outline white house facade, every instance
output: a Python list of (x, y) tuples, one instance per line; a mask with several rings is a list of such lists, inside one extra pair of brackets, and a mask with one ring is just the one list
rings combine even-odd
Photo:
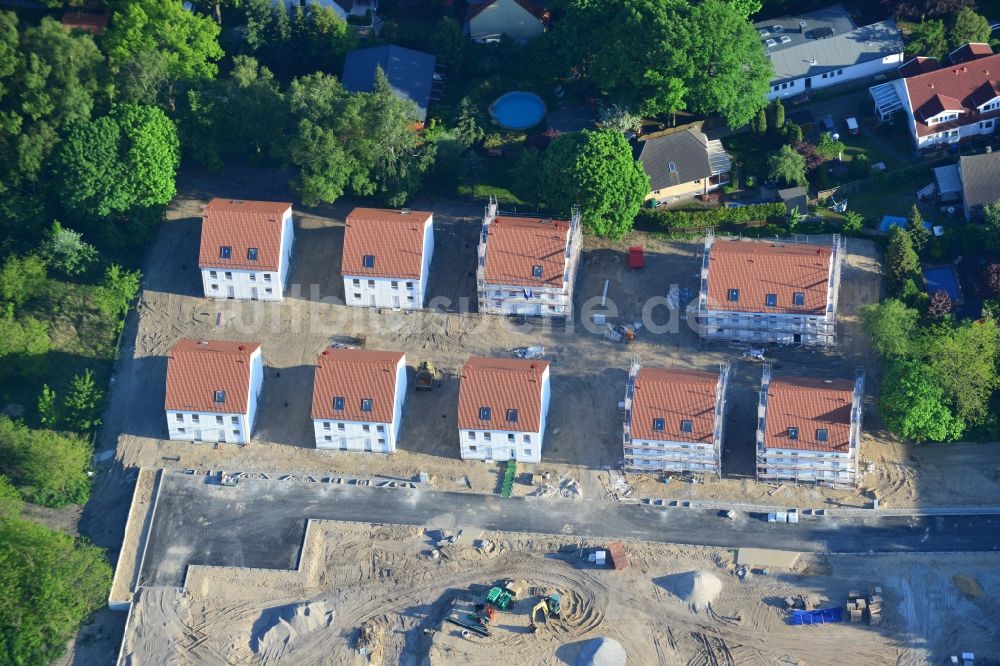
[(263, 369), (260, 345), (255, 343), (181, 340), (173, 347), (168, 356), (165, 410), (169, 440), (243, 444), (249, 443), (256, 420), (258, 400), (263, 384)]
[(726, 397), (729, 367), (725, 364), (718, 373), (697, 371), (641, 367), (636, 360), (630, 368), (624, 403), (623, 436), (625, 471), (640, 473), (685, 472), (719, 475), (721, 471), (721, 451), (725, 419)]
[(891, 72), (903, 63), (904, 48), (901, 36), (894, 21), (888, 20), (863, 26), (856, 26), (844, 7), (839, 4), (797, 16), (765, 20), (754, 24), (760, 36), (764, 50), (774, 69), (768, 96), (770, 100), (789, 97), (857, 80), (873, 77)]
[(827, 380), (799, 377), (771, 378), (770, 366), (765, 365), (758, 407), (758, 425), (756, 435), (757, 480), (771, 482), (815, 483), (850, 486), (857, 482), (864, 390), (864, 374), (858, 370), (855, 380)]
[(704, 339), (756, 343), (800, 344), (806, 346), (833, 346), (836, 341), (835, 332), (842, 262), (844, 250), (840, 236), (834, 235), (830, 247), (792, 242), (717, 241), (710, 232), (706, 239), (703, 257), (697, 315), (699, 334)]
[(316, 447), (322, 449), (385, 454), (395, 453), (398, 443), (407, 386), (406, 356), (400, 352), (386, 352), (356, 349), (327, 349), (320, 354), (315, 371), (312, 415)]
[(540, 360), (496, 359), (471, 357), (462, 370), (458, 413), (460, 458), (471, 460), (496, 461), (516, 460), (520, 462), (539, 463), (541, 458), (551, 394), (548, 362)]
[(279, 301), (283, 299), (290, 271), (291, 256), (294, 239), (292, 208), (289, 203), (213, 199), (206, 208), (203, 217), (199, 263), (203, 284), (204, 295), (209, 298), (244, 300)]
[(570, 221), (497, 215), (497, 204), (492, 200), (486, 207), (478, 250), (477, 283), (479, 312), (483, 314), (549, 317), (571, 317), (572, 313), (574, 288), (582, 245), (582, 236), (579, 212), (575, 210)]
[(422, 211), (357, 208), (347, 217), (341, 269), (345, 294), (345, 302), (348, 306), (415, 310), (424, 308), (434, 248), (433, 225), (433, 213)]

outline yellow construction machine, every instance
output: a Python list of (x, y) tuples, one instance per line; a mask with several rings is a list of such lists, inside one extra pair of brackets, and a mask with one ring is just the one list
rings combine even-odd
[(533, 606), (530, 613), (530, 625), (533, 632), (538, 632), (539, 626), (536, 622), (537, 613), (541, 611), (546, 623), (552, 618), (559, 618), (561, 610), (561, 604), (559, 595), (552, 594), (547, 598), (540, 599), (538, 603)]

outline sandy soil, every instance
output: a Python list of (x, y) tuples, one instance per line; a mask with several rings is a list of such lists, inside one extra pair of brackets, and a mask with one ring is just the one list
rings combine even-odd
[[(581, 561), (572, 547), (586, 544), (561, 538), (486, 533), (487, 547), (445, 545), (437, 558), (429, 556), (437, 535), (410, 528), (327, 522), (313, 524), (315, 536), (303, 557), (304, 573), (193, 567), (184, 591), (156, 588), (142, 591), (125, 638), (126, 663), (369, 664), (572, 664), (586, 640), (602, 635), (622, 643), (634, 664), (937, 663), (962, 649), (990, 655), (999, 647), (996, 625), (985, 618), (995, 616), (1000, 582), (997, 554), (953, 555), (944, 563), (935, 555), (800, 557), (792, 569), (738, 580), (731, 551), (628, 542), (633, 566), (623, 571), (598, 569)], [(842, 606), (850, 589), (866, 590), (875, 583), (884, 587), (884, 626), (838, 624), (815, 629), (789, 626), (784, 598), (812, 594), (824, 598), (823, 607)], [(440, 622), (456, 600), (481, 601), (488, 587), (506, 579), (517, 581), (527, 593), (513, 611), (500, 613), (489, 637), (463, 636), (459, 627)], [(710, 607), (696, 611), (676, 593), (688, 584), (694, 571), (719, 579), (722, 588)], [(562, 595), (563, 615), (531, 634), (527, 611), (539, 598), (554, 593)], [(275, 616), (289, 620), (275, 642)], [(303, 618), (303, 604), (323, 614)]]
[[(440, 489), (496, 492), (503, 471), (497, 465), (464, 463), (457, 458), (455, 411), (459, 369), (470, 354), (501, 355), (518, 346), (541, 343), (553, 365), (553, 398), (542, 464), (522, 469), (578, 479), (585, 497), (610, 497), (606, 473), (621, 459), (619, 402), (631, 357), (652, 365), (710, 368), (735, 357), (732, 347), (702, 344), (685, 321), (648, 299), (665, 295), (671, 284), (695, 287), (699, 243), (668, 243), (636, 235), (647, 248), (647, 267), (640, 273), (625, 268), (624, 245), (587, 238), (578, 289), (578, 308), (586, 322), (587, 300), (601, 294), (605, 280), (610, 280), (609, 299), (622, 321), (646, 321), (638, 340), (629, 346), (610, 344), (578, 320), (567, 325), (526, 325), (464, 313), (463, 302), (474, 304), (473, 254), (481, 209), (473, 205), (435, 205), (436, 249), (430, 288), (435, 310), (417, 313), (376, 313), (340, 305), (343, 295), (338, 270), (346, 205), (299, 213), (290, 297), (282, 304), (218, 302), (201, 299), (196, 263), (201, 196), (176, 199), (147, 266), (132, 354), (127, 353), (116, 379), (102, 435), (102, 448), (117, 447), (117, 463), (125, 466), (239, 470), (250, 472), (374, 476), (408, 480), (428, 471)], [(390, 457), (315, 451), (309, 415), (313, 358), (326, 344), (359, 339), (369, 348), (405, 350), (411, 367), (424, 358), (432, 359), (443, 374), (433, 392), (408, 395), (399, 452)], [(166, 351), (180, 337), (253, 340), (264, 343), (265, 385), (254, 441), (246, 447), (166, 441), (162, 407)], [(735, 360), (723, 481), (695, 486), (636, 479), (638, 495), (671, 499), (710, 498), (726, 501), (763, 501), (769, 488), (747, 482), (753, 475), (753, 437), (744, 422), (753, 411), (759, 366)], [(875, 248), (868, 242), (851, 240), (841, 296), (840, 348), (834, 353), (776, 350), (772, 356), (775, 370), (850, 377), (857, 366), (874, 367), (857, 322), (857, 307), (876, 299), (880, 286)], [(864, 482), (877, 488), (885, 505), (904, 506), (929, 499), (903, 449), (868, 436), (862, 456), (878, 461), (876, 476)], [(824, 489), (787, 489), (780, 501), (805, 506), (864, 505), (870, 496)], [(969, 485), (959, 488), (931, 501), (960, 505)], [(535, 487), (518, 483), (517, 493), (537, 492)], [(987, 486), (997, 489), (997, 480), (983, 478)], [(983, 492), (969, 494), (977, 502)], [(870, 374), (870, 388), (879, 378)]]

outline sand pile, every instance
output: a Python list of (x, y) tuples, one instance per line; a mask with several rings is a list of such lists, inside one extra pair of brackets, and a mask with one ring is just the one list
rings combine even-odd
[(625, 666), (627, 657), (626, 652), (622, 645), (613, 639), (602, 637), (598, 637), (587, 642), (576, 661), (576, 666)]
[(675, 594), (696, 610), (702, 610), (717, 599), (722, 589), (722, 583), (713, 573), (698, 570), (685, 573), (678, 576), (674, 588)]
[(264, 663), (278, 659), (289, 645), (297, 638), (316, 630), (328, 627), (332, 622), (334, 613), (327, 609), (325, 602), (316, 601), (308, 603), (295, 604), (266, 610), (255, 624), (250, 641), (251, 647)]

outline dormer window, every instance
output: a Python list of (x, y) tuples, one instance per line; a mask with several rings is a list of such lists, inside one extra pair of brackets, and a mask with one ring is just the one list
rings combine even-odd
[(664, 431), (665, 427), (665, 420), (662, 418), (654, 418), (652, 426), (653, 431), (660, 432)]
[(372, 412), (373, 400), (369, 398), (361, 399), (361, 412)]
[(374, 267), (375, 263), (375, 259), (374, 255), (363, 255), (363, 266), (370, 269)]
[(681, 432), (686, 433), (693, 433), (693, 424), (692, 420), (682, 420), (680, 426)]
[(343, 411), (345, 406), (345, 397), (333, 397), (333, 409), (336, 411)]
[(824, 442), (828, 441), (829, 437), (828, 429), (824, 428), (816, 429), (816, 438), (817, 442)]
[(216, 390), (214, 393), (214, 402), (219, 403), (224, 403), (226, 396), (226, 390)]
[(768, 307), (777, 307), (777, 294), (765, 294), (765, 305)]
[(805, 292), (793, 292), (793, 304), (797, 306), (803, 306), (805, 299)]
[(790, 440), (798, 440), (799, 431), (798, 427), (788, 427), (788, 436)]
[(733, 302), (738, 302), (740, 295), (740, 290), (737, 288), (728, 289), (727, 297), (728, 301)]
[(230, 259), (232, 255), (232, 246), (220, 246), (220, 259)]
[(667, 166), (670, 173), (675, 173), (677, 170), (676, 165), (674, 162), (670, 161)]
[(541, 278), (543, 274), (541, 265), (534, 265), (532, 268), (532, 273), (533, 277), (537, 278)]
[(252, 248), (248, 248), (247, 257), (249, 261), (257, 261), (259, 252), (258, 248), (254, 247), (250, 247)]
[(511, 423), (518, 423), (518, 409), (507, 409), (507, 421)]
[(480, 408), (479, 412), (479, 416), (480, 420), (487, 421), (491, 420), (491, 409), (485, 406)]

